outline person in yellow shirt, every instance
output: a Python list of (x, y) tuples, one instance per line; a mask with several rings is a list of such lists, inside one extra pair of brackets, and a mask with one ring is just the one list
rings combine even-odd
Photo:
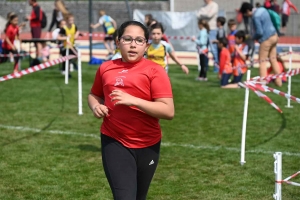
[[(69, 50), (69, 55), (73, 55), (77, 54), (75, 47), (74, 48), (75, 41), (78, 37), (79, 36), (79, 32), (76, 25), (74, 23), (74, 16), (71, 14), (69, 14), (66, 19), (66, 26), (65, 26), (60, 30), (59, 35), (57, 38), (59, 40), (63, 40), (64, 42), (63, 41), (64, 46), (61, 53), (62, 53), (62, 56), (66, 56), (66, 52), (68, 48)], [(72, 65), (73, 63), (75, 69), (77, 69), (77, 66), (76, 61), (75, 63), (73, 58), (71, 61), (70, 59), (70, 64), (72, 61)], [(64, 67), (65, 65), (63, 64), (62, 74), (65, 70)]]
[(164, 29), (161, 23), (156, 23), (151, 26), (150, 31), (151, 29), (151, 36), (152, 40), (146, 52), (146, 58), (160, 65), (165, 69), (166, 69), (167, 63), (167, 54), (179, 65), (180, 65), (183, 72), (187, 74), (189, 73), (189, 69), (183, 64), (180, 61), (176, 55), (175, 52), (169, 43), (162, 41), (162, 37), (164, 32)]

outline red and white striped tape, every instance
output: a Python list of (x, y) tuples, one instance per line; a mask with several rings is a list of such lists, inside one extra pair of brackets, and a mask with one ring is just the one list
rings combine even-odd
[(40, 64), (23, 70), (19, 72), (6, 75), (7, 76), (0, 77), (0, 82), (1, 82), (12, 79), (16, 78), (20, 78), (23, 75), (25, 75), (42, 70), (50, 67), (63, 62), (67, 60), (68, 60), (78, 57), (74, 55), (70, 55), (68, 56), (67, 56), (56, 59)]
[(281, 73), (277, 75), (269, 75), (265, 77), (255, 77), (249, 80), (255, 83), (258, 83), (264, 81), (271, 81), (272, 79), (281, 78), (288, 77), (300, 74), (300, 68), (296, 68), (298, 69), (289, 70), (291, 71)]
[(239, 85), (245, 88), (247, 87), (248, 88), (254, 92), (257, 96), (263, 99), (278, 111), (278, 112), (283, 113), (283, 112), (269, 97), (259, 91), (258, 90), (253, 83), (249, 82), (244, 82), (244, 85), (243, 83), (239, 83)]
[(296, 186), (300, 186), (300, 184), (295, 182), (289, 181), (290, 179), (294, 178), (300, 174), (300, 171), (299, 171), (294, 174), (290, 176), (283, 180), (279, 181), (274, 181), (277, 183), (284, 183)]

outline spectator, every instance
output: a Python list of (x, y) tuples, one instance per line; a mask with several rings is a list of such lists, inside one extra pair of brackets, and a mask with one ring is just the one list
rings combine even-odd
[(218, 77), (220, 80), (220, 84), (222, 88), (229, 84), (229, 80), (232, 74), (232, 70), (231, 57), (229, 50), (226, 48), (228, 44), (228, 40), (225, 38), (221, 38), (218, 42), (218, 47), (220, 51), (220, 65), (219, 70)]
[[(286, 71), (286, 67), (283, 59), (277, 55), (277, 60), (279, 67), (280, 73), (282, 73)], [(270, 75), (272, 75), (272, 67), (270, 67), (271, 68), (268, 68), (267, 73), (268, 77)], [(282, 77), (282, 81), (285, 82), (287, 82), (287, 77)]]
[(157, 23), (157, 21), (153, 18), (152, 14), (146, 14), (144, 20), (145, 24), (149, 30), (150, 28), (153, 24)]
[(50, 26), (49, 25), (48, 33), (50, 33), (55, 24), (57, 29), (58, 28), (59, 28), (60, 21), (64, 20), (69, 13), (65, 7), (64, 2), (60, 0), (56, 0), (55, 3), (55, 8), (53, 10), (52, 14), (52, 18)]
[(299, 12), (296, 6), (289, 0), (284, 0), (282, 7), (282, 27), (281, 32), (282, 34), (286, 34), (286, 29), (290, 14), (291, 14), (291, 8), (293, 8), (298, 14)]
[(228, 22), (229, 33), (227, 37), (228, 41), (228, 48), (231, 55), (232, 55), (232, 57), (235, 50), (235, 35), (237, 32), (237, 25), (235, 20), (234, 19), (230, 19)]
[(278, 0), (272, 0), (272, 2), (271, 2), (273, 6), (273, 10), (277, 13), (280, 14), (281, 12), (280, 6), (277, 1)]
[[(42, 28), (41, 27), (41, 23), (42, 13), (40, 7), (37, 3), (37, 0), (29, 0), (29, 4), (32, 6), (32, 10), (31, 15), (27, 16), (27, 18), (26, 19), (30, 21), (30, 25), (31, 31), (32, 39), (40, 39), (41, 37)], [(36, 51), (36, 57), (39, 58), (41, 57), (41, 44), (38, 42), (35, 43)]]
[(261, 3), (260, 2), (256, 2), (255, 7), (257, 8), (261, 7)]
[(66, 26), (66, 21), (65, 20), (61, 20), (59, 23), (59, 27), (55, 29), (52, 33), (52, 39), (55, 39), (56, 40), (59, 34), (59, 33), (61, 30), (62, 29)]
[(201, 18), (198, 22), (199, 33), (198, 34), (197, 39), (196, 37), (192, 37), (192, 41), (193, 41), (197, 44), (197, 48), (200, 60), (200, 64), (201, 68), (199, 74), (199, 75), (196, 80), (201, 81), (205, 81), (209, 80), (207, 78), (208, 60), (208, 53), (209, 35), (209, 30), (210, 32), (209, 26), (206, 20), (202, 19)]
[(115, 46), (114, 45), (113, 35), (116, 29), (117, 29), (117, 25), (115, 20), (106, 14), (104, 10), (100, 10), (99, 13), (100, 18), (99, 19), (98, 23), (94, 24), (95, 25), (91, 24), (91, 27), (94, 29), (102, 25), (103, 25), (103, 27), (105, 34), (104, 44), (109, 53), (110, 54), (107, 56), (112, 56), (114, 53)]
[[(245, 31), (241, 31), (243, 30), (239, 31), (235, 34), (235, 48), (233, 60), (233, 65), (235, 68), (233, 71), (234, 78), (233, 79), (233, 85), (229, 85), (233, 88), (239, 88), (238, 83), (242, 81), (242, 79), (243, 75), (247, 72), (246, 61), (248, 58), (248, 46), (245, 42), (246, 38), (246, 34)], [(240, 67), (238, 68), (235, 67)]]
[[(8, 20), (4, 30), (4, 39), (2, 45), (2, 53), (8, 55), (11, 53), (12, 55), (14, 54), (18, 54), (17, 48), (16, 48), (14, 44), (14, 39), (15, 41), (16, 37), (19, 37), (18, 18), (18, 17), (16, 14), (12, 14), (9, 16), (9, 20)], [(19, 57), (15, 56), (14, 59), (14, 68), (13, 73), (17, 73), (18, 71), (18, 65)], [(6, 62), (8, 59), (8, 57), (0, 57), (0, 63)]]
[[(219, 9), (218, 5), (215, 1), (211, 0), (203, 0), (205, 1), (205, 5), (202, 7), (200, 9), (197, 14), (198, 18), (207, 20), (210, 28), (209, 39), (211, 41), (217, 40), (216, 39), (217, 31), (217, 27), (216, 20), (218, 16), (218, 13)], [(218, 49), (216, 44), (210, 43), (211, 50), (214, 58), (214, 72), (218, 73), (218, 70), (216, 66), (219, 62), (218, 57)]]
[(188, 74), (189, 72), (188, 68), (183, 64), (180, 61), (176, 55), (174, 50), (170, 44), (164, 41), (162, 41), (162, 37), (164, 33), (164, 29), (161, 23), (156, 23), (151, 26), (151, 33), (152, 40), (146, 52), (146, 57), (150, 60), (158, 64), (163, 67), (166, 71), (167, 61), (167, 57), (166, 59), (167, 54), (167, 52), (170, 56), (175, 62), (175, 63), (179, 65), (184, 73)]
[[(59, 35), (57, 38), (59, 40), (63, 41), (64, 47), (62, 51), (62, 56), (66, 56), (67, 49), (69, 49), (69, 55), (74, 55), (77, 53), (74, 46), (75, 42), (79, 35), (79, 32), (77, 27), (74, 23), (74, 17), (71, 13), (67, 16), (66, 25), (60, 30)], [(77, 65), (74, 59), (70, 60), (70, 61), (75, 67), (75, 69), (77, 69)], [(65, 65), (63, 65), (62, 74), (64, 74), (65, 68), (64, 70)], [(69, 39), (69, 43), (68, 44), (67, 39)], [(71, 78), (70, 74), (69, 75)]]
[(174, 107), (172, 90), (169, 78), (163, 69), (155, 63), (144, 58), (143, 57), (148, 46), (147, 44), (149, 35), (148, 30), (142, 23), (135, 21), (127, 21), (121, 25), (118, 31), (118, 44), (122, 55), (122, 59), (107, 61), (98, 68), (92, 88), (88, 98), (88, 104), (93, 113), (96, 118), (103, 118), (103, 122), (101, 128), (101, 150), (103, 167), (112, 192), (115, 200), (123, 199), (132, 200), (145, 200), (153, 177), (158, 164), (162, 132), (159, 123), (159, 119), (166, 119), (171, 120), (174, 115)]
[[(253, 28), (254, 30), (253, 39), (258, 41), (260, 43), (259, 52), (259, 59), (260, 65), (259, 69), (261, 78), (267, 76), (267, 59), (269, 59), (271, 63), (273, 69), (276, 74), (280, 73), (278, 64), (276, 58), (276, 48), (278, 41), (278, 37), (277, 32), (271, 20), (269, 12), (264, 8), (258, 8), (255, 10), (253, 10), (253, 5), (247, 2), (245, 2), (241, 5), (240, 12), (249, 17), (252, 17)], [(275, 80), (276, 85), (281, 86), (282, 84), (281, 79), (279, 78)]]

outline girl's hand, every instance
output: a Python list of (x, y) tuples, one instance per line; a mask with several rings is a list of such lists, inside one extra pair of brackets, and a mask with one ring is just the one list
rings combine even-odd
[(120, 90), (113, 90), (111, 94), (110, 93), (111, 101), (114, 102), (115, 100), (115, 104), (113, 105), (120, 105), (135, 106), (137, 103), (136, 104), (137, 98), (131, 95)]
[(186, 74), (189, 74), (189, 70), (185, 65), (181, 65), (181, 67), (182, 71)]
[(93, 113), (96, 118), (103, 118), (103, 117), (108, 115), (108, 109), (105, 105), (99, 104), (97, 104), (93, 109)]
[(194, 41), (196, 40), (196, 37), (194, 36), (192, 36), (191, 40)]

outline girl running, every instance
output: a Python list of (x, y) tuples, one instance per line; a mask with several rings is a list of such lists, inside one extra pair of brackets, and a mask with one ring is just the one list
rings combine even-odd
[[(19, 17), (15, 14), (11, 14), (13, 15), (10, 15), (9, 19), (5, 27), (4, 34), (4, 39), (2, 45), (2, 54), (9, 55), (10, 53), (13, 54), (18, 54), (17, 48), (14, 45), (14, 41), (16, 37), (19, 37), (18, 18)], [(14, 68), (13, 73), (18, 73), (18, 65), (19, 57), (15, 56), (14, 57)], [(0, 63), (6, 62), (8, 59), (8, 57), (0, 57)]]
[(119, 26), (117, 44), (123, 58), (105, 62), (98, 68), (88, 101), (89, 106), (96, 118), (103, 118), (103, 122), (101, 128), (101, 144), (103, 167), (115, 200), (145, 200), (152, 179), (158, 163), (161, 139), (161, 129), (159, 123), (159, 119), (166, 119), (171, 120), (174, 116), (174, 108), (172, 91), (169, 78), (162, 67), (153, 62), (143, 58), (145, 52), (148, 46), (149, 33), (147, 28), (141, 23), (137, 21), (128, 21)]
[(146, 57), (150, 60), (158, 64), (164, 68), (165, 69), (166, 69), (167, 63), (167, 54), (169, 54), (172, 59), (179, 65), (180, 65), (183, 72), (187, 74), (189, 73), (189, 69), (183, 64), (180, 61), (175, 54), (175, 52), (168, 42), (162, 41), (162, 37), (164, 32), (164, 29), (161, 23), (157, 23), (151, 26), (151, 35), (152, 41), (146, 52)]

